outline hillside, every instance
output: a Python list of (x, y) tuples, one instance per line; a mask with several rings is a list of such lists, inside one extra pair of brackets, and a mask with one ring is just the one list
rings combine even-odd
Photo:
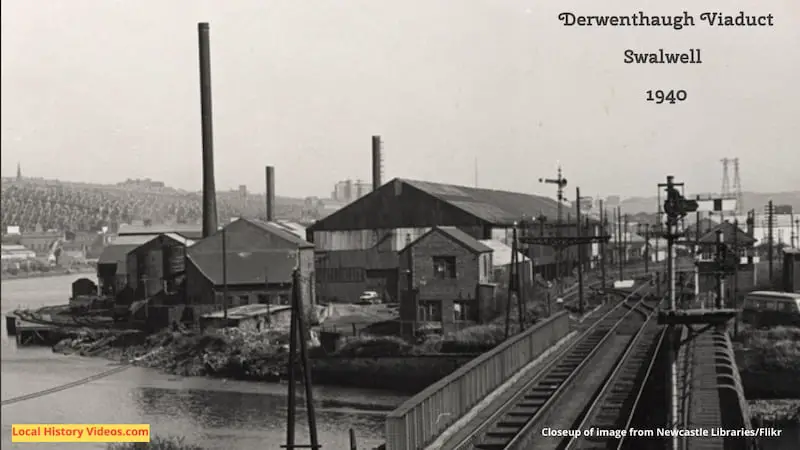
[[(28, 179), (14, 180), (4, 179), (2, 185), (1, 207), (3, 232), (9, 226), (20, 226), (23, 231), (33, 231), (38, 225), (45, 229), (52, 229), (78, 231), (95, 231), (106, 225), (114, 229), (119, 223), (128, 223), (134, 220), (149, 220), (155, 223), (199, 223), (202, 217), (201, 193), (185, 192), (163, 186), (143, 185), (103, 185), (39, 179)], [(217, 208), (220, 222), (236, 216), (264, 217), (266, 209), (265, 195), (248, 194), (245, 200), (237, 191), (217, 192)], [(298, 221), (313, 220), (320, 215), (321, 205), (298, 198), (276, 197), (275, 218)]]
[[(794, 211), (800, 213), (800, 191), (789, 191), (791, 192), (767, 193), (743, 192), (743, 202), (745, 211), (754, 209), (760, 213), (771, 199), (775, 205), (791, 205)], [(637, 213), (642, 212), (649, 213), (653, 213), (657, 211), (657, 206), (658, 198), (654, 196), (652, 197), (634, 197), (626, 199), (621, 202), (621, 207), (625, 213)]]

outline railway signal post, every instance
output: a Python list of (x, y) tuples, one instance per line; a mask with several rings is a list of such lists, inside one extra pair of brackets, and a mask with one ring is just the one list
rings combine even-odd
[[(676, 297), (676, 278), (674, 245), (679, 244), (697, 246), (697, 241), (677, 241), (683, 234), (680, 226), (684, 217), (689, 213), (697, 211), (698, 201), (686, 199), (677, 188), (682, 187), (684, 183), (674, 183), (674, 176), (667, 176), (667, 182), (659, 185), (659, 198), (662, 189), (666, 190), (666, 198), (663, 204), (663, 212), (665, 216), (666, 233), (663, 234), (667, 241), (667, 279), (669, 306), (659, 313), (658, 323), (667, 325), (669, 400), (669, 420), (666, 428), (684, 428), (687, 424), (681, 423), (678, 371), (676, 358), (680, 348), (699, 334), (709, 329), (724, 326), (736, 315), (736, 309), (724, 309), (722, 303), (718, 300), (712, 309), (679, 309)], [(671, 449), (675, 450), (679, 449), (679, 439), (673, 436)], [(724, 268), (726, 259), (722, 258), (719, 271)], [(698, 330), (691, 325), (706, 325)], [(722, 249), (717, 254), (726, 254)], [(682, 338), (682, 334), (689, 337)]]
[[(580, 231), (581, 225), (580, 214), (577, 218), (576, 226), (578, 231), (576, 236), (562, 236), (559, 231), (561, 223), (556, 224), (556, 236), (545, 236), (544, 224), (544, 217), (539, 218), (538, 234), (535, 226), (532, 226), (532, 223), (523, 221), (518, 223), (520, 227), (516, 238), (514, 241), (522, 244), (551, 246), (556, 249), (556, 256), (565, 248), (572, 246), (584, 247), (588, 244), (596, 243), (605, 244), (609, 242), (610, 236), (605, 234), (605, 229), (601, 226), (601, 235), (585, 234)], [(579, 267), (579, 276), (581, 280), (579, 282), (579, 308), (581, 315), (584, 311), (585, 307), (583, 300), (583, 292), (581, 267)], [(576, 200), (579, 205), (580, 202), (580, 190), (576, 187)], [(582, 266), (582, 259), (579, 259), (580, 263), (579, 266)], [(582, 247), (578, 252), (581, 254)], [(560, 285), (559, 292), (561, 292)]]

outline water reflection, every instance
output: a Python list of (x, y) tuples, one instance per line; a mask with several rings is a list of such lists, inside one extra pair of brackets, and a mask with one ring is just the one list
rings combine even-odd
[[(2, 407), (2, 449), (53, 450), (53, 444), (10, 444), (11, 423), (149, 423), (154, 435), (184, 436), (188, 442), (199, 444), (207, 449), (244, 450), (278, 449), (285, 442), (286, 424), (286, 385), (171, 376), (155, 371), (134, 367), (123, 372), (73, 389)], [(374, 391), (317, 386), (314, 390), (319, 439), (327, 449), (349, 449), (348, 431), (355, 428), (360, 449), (368, 449), (381, 443), (384, 430), (384, 415), (406, 397)], [(14, 340), (6, 338), (3, 319), (2, 334), (2, 398), (6, 399), (46, 389), (108, 370), (113, 364), (101, 359), (56, 355), (46, 348), (17, 348)], [(32, 308), (62, 303), (74, 277), (54, 277), (34, 280), (18, 280), (2, 283), (2, 309), (5, 314), (22, 303)], [(304, 401), (299, 399), (297, 443), (308, 443)], [(105, 449), (105, 444), (69, 444), (74, 449)]]

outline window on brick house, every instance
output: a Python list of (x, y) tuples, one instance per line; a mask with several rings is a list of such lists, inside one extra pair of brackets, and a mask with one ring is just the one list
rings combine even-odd
[(434, 278), (439, 279), (452, 279), (456, 278), (456, 261), (454, 256), (434, 256), (433, 260)]
[(435, 300), (420, 300), (418, 308), (418, 320), (425, 322), (431, 321), (436, 322), (441, 321), (442, 317), (442, 310), (441, 301)]
[(465, 301), (454, 301), (454, 321), (469, 321), (473, 320), (474, 310), (472, 306), (471, 302)]

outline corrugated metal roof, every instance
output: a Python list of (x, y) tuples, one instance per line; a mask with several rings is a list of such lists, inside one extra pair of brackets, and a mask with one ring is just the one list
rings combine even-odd
[[(255, 284), (263, 284), (267, 281), (271, 283), (290, 283), (292, 279), (292, 274), (297, 262), (297, 250), (269, 250), (267, 251), (245, 252), (236, 252), (228, 251), (226, 260), (227, 284), (232, 285)], [(198, 269), (201, 273), (215, 285), (219, 286), (223, 284), (223, 262), (221, 253), (209, 253), (205, 254), (189, 253), (188, 258)]]
[(127, 246), (128, 245), (133, 245), (137, 246), (142, 245), (150, 241), (157, 236), (151, 235), (125, 235), (123, 236), (115, 236), (110, 239), (110, 244), (115, 245)]
[(406, 179), (397, 179), (400, 181), (423, 191), (462, 210), (491, 224), (500, 225), (509, 225), (525, 216), (529, 217), (543, 215), (549, 219), (557, 218), (558, 201), (547, 197), (498, 190), (484, 189), (414, 180)]
[[(493, 239), (487, 240), (479, 240), (482, 244), (490, 248), (493, 252), (492, 260), (494, 266), (505, 266), (511, 264), (512, 256), (512, 248), (501, 241)], [(518, 252), (519, 261), (526, 262), (531, 260), (521, 252)]]
[(131, 251), (139, 247), (139, 244), (129, 245), (118, 245), (116, 244), (105, 247), (98, 260), (98, 264), (117, 264), (116, 274), (127, 274), (126, 267), (127, 254)]
[(121, 236), (126, 235), (158, 235), (162, 234), (173, 233), (192, 239), (198, 239), (202, 238), (202, 226), (193, 224), (152, 225), (150, 226), (126, 224), (121, 224), (117, 234)]
[(168, 237), (188, 247), (195, 243), (195, 241), (191, 239), (189, 239), (179, 234), (175, 233), (163, 233), (163, 235)]
[(267, 232), (274, 234), (296, 245), (300, 248), (305, 248), (314, 247), (314, 245), (310, 243), (303, 238), (293, 232), (288, 230), (284, 227), (272, 222), (266, 222), (255, 219), (243, 218), (240, 219), (256, 226)]
[[(251, 304), (230, 308), (227, 310), (227, 319), (246, 319), (266, 315), (271, 315), (283, 311), (289, 310), (293, 307), (289, 305), (277, 305), (255, 304)], [(222, 311), (216, 311), (210, 313), (204, 314), (200, 317), (207, 318), (222, 319), (226, 314)]]
[(301, 239), (305, 242), (306, 234), (306, 227), (296, 222), (282, 220), (268, 222), (268, 223), (284, 230), (293, 234)]

